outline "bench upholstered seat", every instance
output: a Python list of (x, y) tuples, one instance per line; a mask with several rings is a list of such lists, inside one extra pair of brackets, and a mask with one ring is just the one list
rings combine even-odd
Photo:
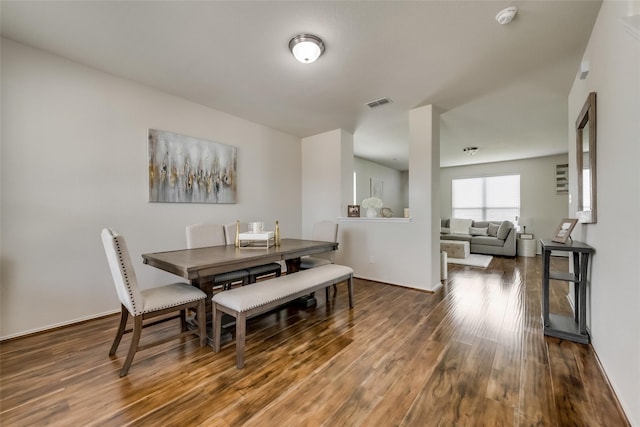
[(236, 318), (236, 336), (237, 366), (240, 370), (244, 365), (244, 349), (247, 318), (270, 310), (280, 305), (310, 293), (347, 280), (350, 309), (353, 307), (353, 271), (350, 267), (334, 264), (330, 264), (262, 281), (252, 285), (221, 292), (212, 297), (213, 308), (212, 312), (214, 333), (214, 351), (219, 352), (222, 324), (222, 314), (226, 313)]

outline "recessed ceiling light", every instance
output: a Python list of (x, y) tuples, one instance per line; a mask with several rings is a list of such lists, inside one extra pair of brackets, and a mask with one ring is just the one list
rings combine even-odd
[(289, 43), (289, 48), (295, 58), (302, 63), (313, 63), (321, 56), (325, 48), (324, 42), (317, 36), (309, 34), (299, 34), (291, 39)]
[(511, 22), (514, 18), (515, 17), (518, 10), (516, 6), (512, 6), (504, 9), (499, 12), (495, 17), (496, 21), (502, 25), (505, 25)]

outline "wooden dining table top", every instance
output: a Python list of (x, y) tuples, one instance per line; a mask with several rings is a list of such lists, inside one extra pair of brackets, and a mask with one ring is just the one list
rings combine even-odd
[(281, 240), (281, 244), (277, 246), (265, 247), (237, 248), (233, 245), (217, 246), (189, 249), (184, 249), (142, 254), (143, 263), (177, 275), (192, 281), (223, 273), (266, 264), (278, 261), (285, 261), (299, 258), (303, 256), (332, 251), (338, 249), (338, 243), (319, 241), (287, 238)]

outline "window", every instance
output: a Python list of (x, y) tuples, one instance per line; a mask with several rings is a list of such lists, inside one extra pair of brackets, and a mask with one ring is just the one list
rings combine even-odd
[(497, 176), (459, 179), (452, 179), (452, 216), (456, 218), (466, 218), (480, 221), (507, 220), (517, 223), (517, 219), (520, 214), (520, 175)]
[(357, 175), (355, 169), (353, 172), (353, 204), (355, 205), (359, 204), (357, 202), (357, 188), (356, 181)]

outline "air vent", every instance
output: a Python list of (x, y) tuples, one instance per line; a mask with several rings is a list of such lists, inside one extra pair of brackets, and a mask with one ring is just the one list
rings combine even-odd
[(370, 108), (374, 108), (387, 104), (391, 103), (390, 99), (386, 97), (382, 98), (368, 102), (365, 104)]

